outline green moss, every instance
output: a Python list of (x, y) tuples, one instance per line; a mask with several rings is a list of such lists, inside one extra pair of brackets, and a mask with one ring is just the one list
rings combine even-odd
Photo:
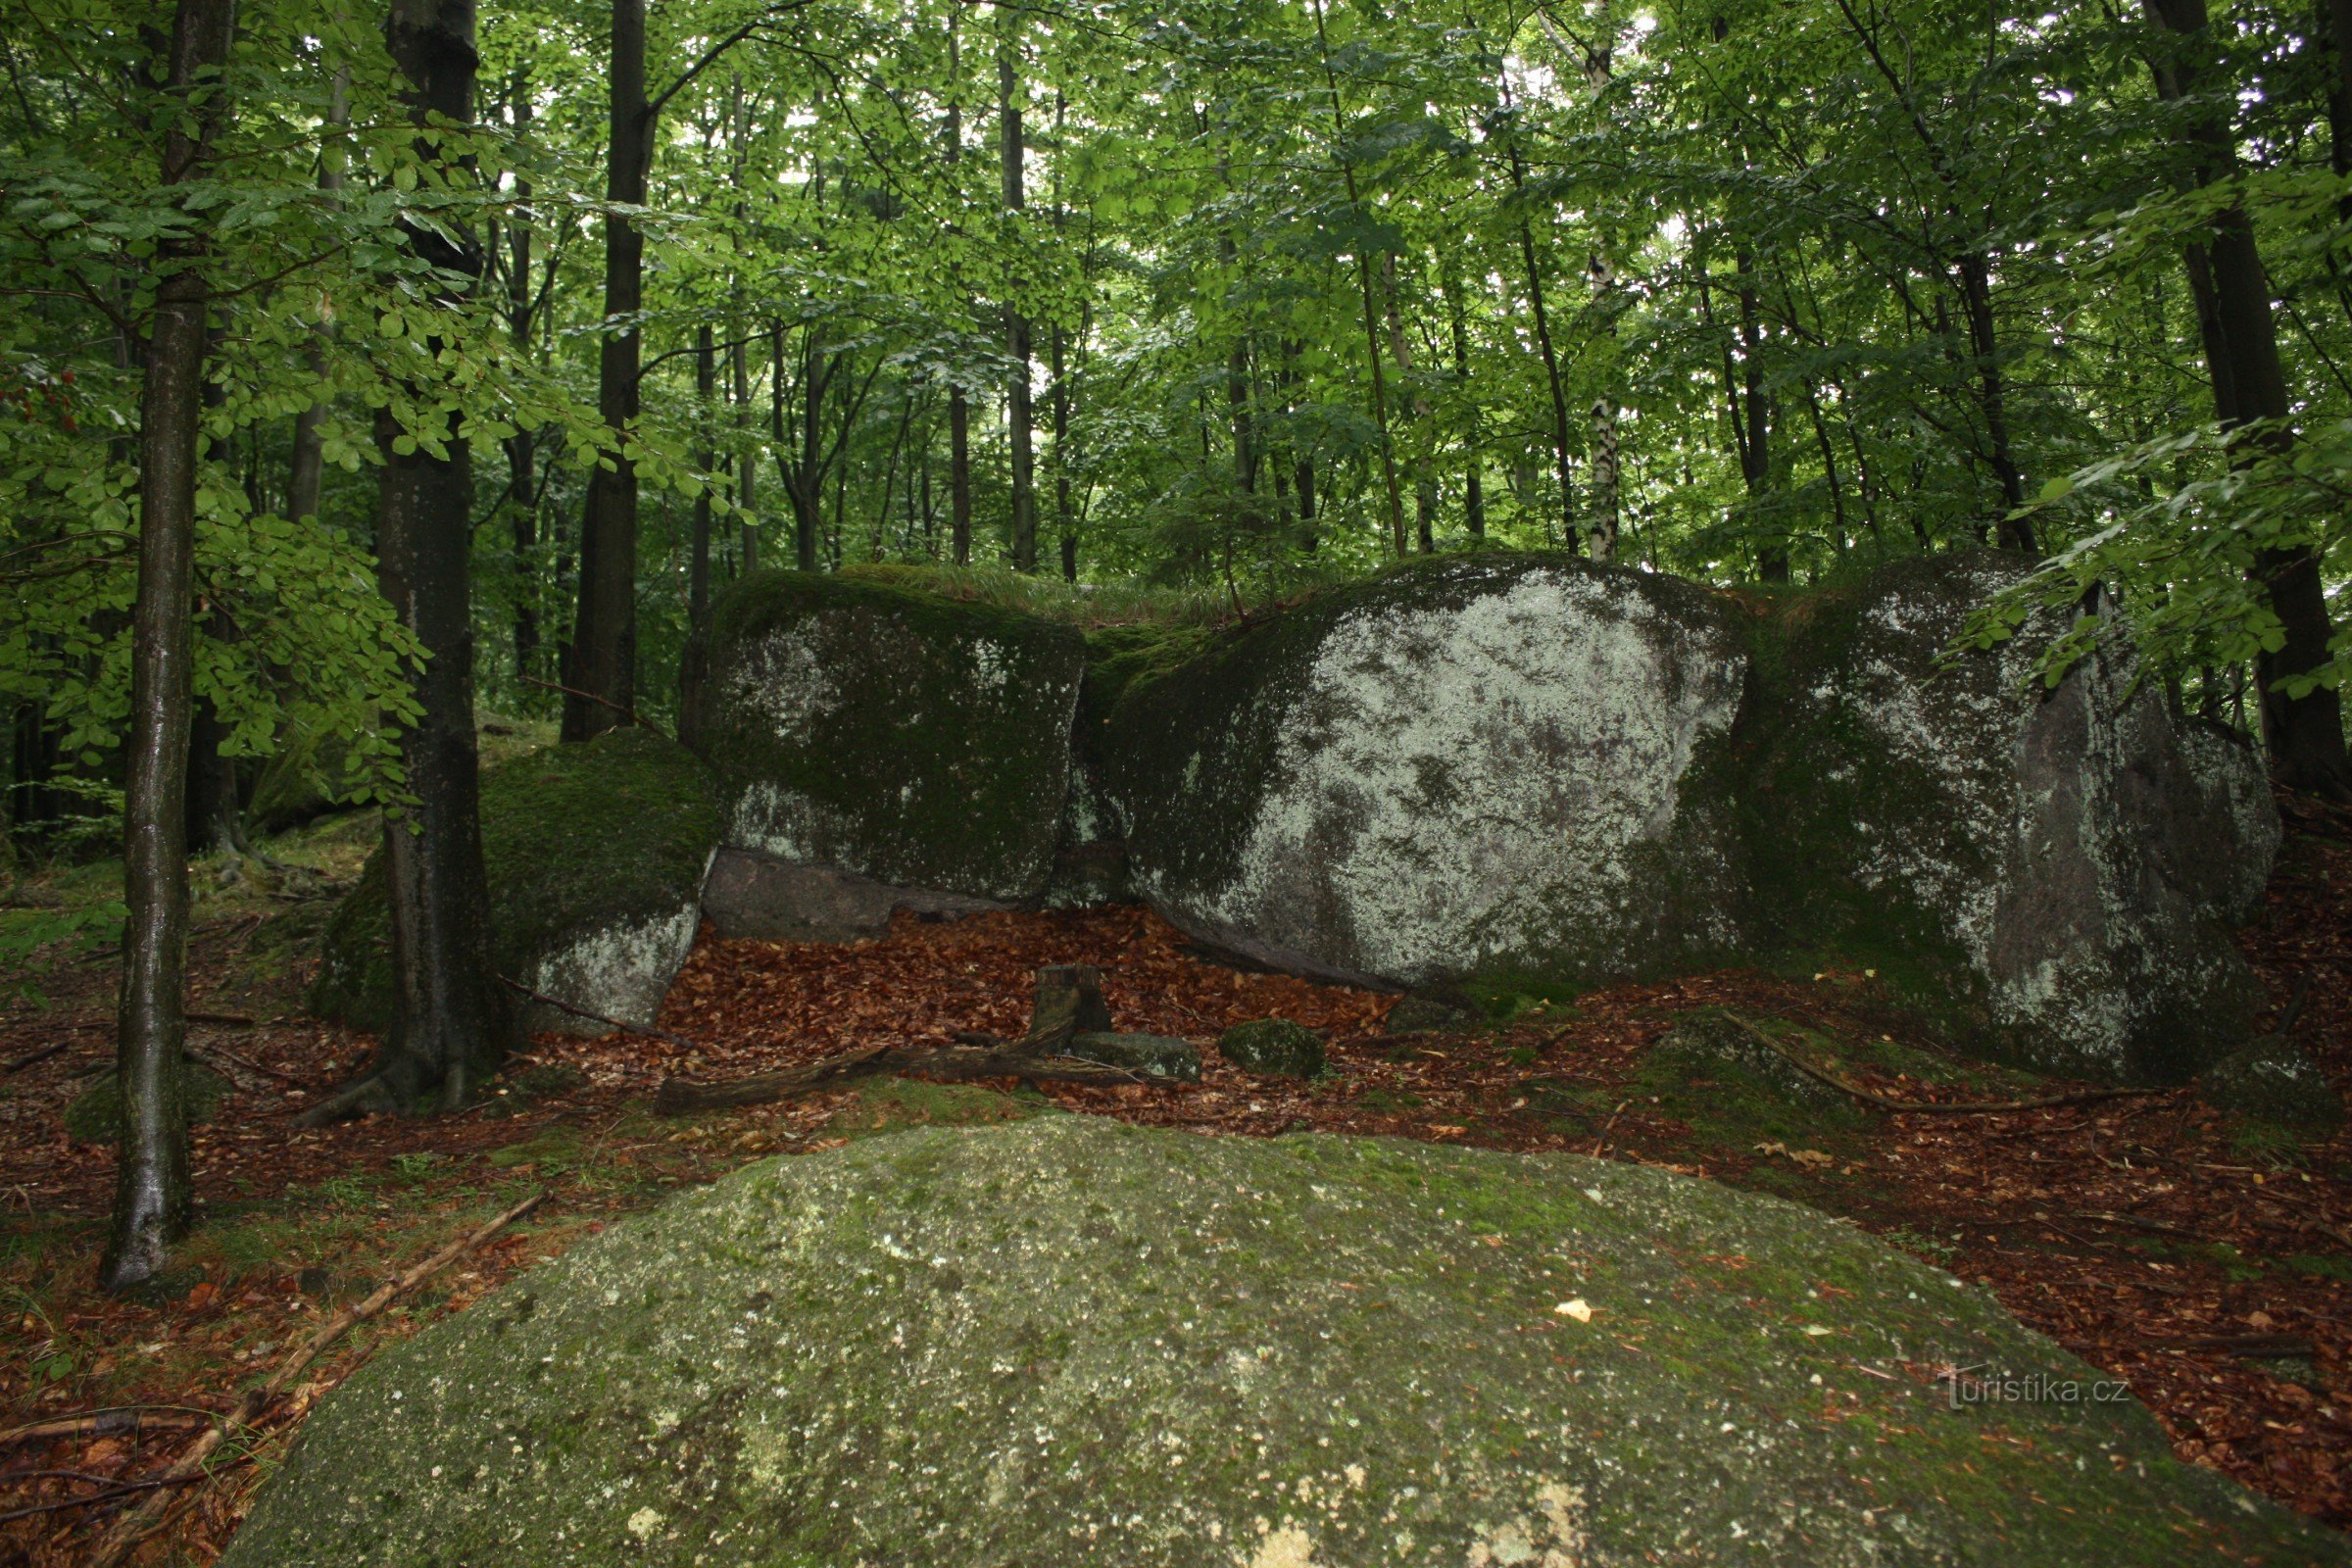
[[(1812, 1147), (1834, 1154), (1853, 1152), (1874, 1119), (1845, 1097), (1807, 1078), (1781, 1057), (1753, 1042), (1715, 1009), (1688, 1015), (1646, 1054), (1628, 1087), (1631, 1095), (1654, 1100), (1660, 1109), (1689, 1124), (1699, 1138), (1739, 1153), (1748, 1153), (1759, 1142)], [(1824, 1035), (1773, 1019), (1766, 1027), (1808, 1059), (1837, 1069), (1835, 1049)]]
[(827, 1131), (854, 1137), (867, 1137), (923, 1126), (967, 1126), (1020, 1120), (1057, 1110), (1054, 1103), (1035, 1094), (1011, 1095), (978, 1085), (938, 1083), (890, 1077), (857, 1083), (844, 1102), (825, 1120)]
[(1073, 627), (986, 603), (938, 597), (892, 580), (776, 571), (754, 574), (731, 587), (714, 608), (711, 657), (713, 710), (703, 750), (725, 778), (733, 804), (733, 840), (795, 859), (841, 865), (889, 882), (1017, 901), (1038, 897), (1050, 872), (1070, 767), (1070, 727), (1084, 664), (1084, 643)]
[(1216, 1042), (1217, 1052), (1234, 1064), (1253, 1073), (1303, 1078), (1316, 1076), (1325, 1069), (1326, 1055), (1323, 1039), (1305, 1026), (1285, 1018), (1266, 1018), (1237, 1025), (1225, 1031)]
[[(62, 1127), (73, 1141), (88, 1144), (113, 1143), (121, 1137), (122, 1123), (122, 1108), (119, 1075), (111, 1070), (103, 1073), (70, 1102), (62, 1113)], [(195, 1062), (183, 1062), (177, 1082), (187, 1124), (194, 1127), (212, 1122), (232, 1087), (228, 1080), (210, 1068)]]
[[(501, 974), (523, 979), (540, 958), (614, 923), (669, 916), (694, 899), (720, 829), (716, 792), (710, 771), (682, 748), (639, 728), (611, 731), (587, 744), (547, 748), (487, 770), (482, 775), (480, 814), (496, 965)], [(318, 1014), (375, 1034), (391, 1027), (393, 1004), (389, 913), (380, 849), (329, 921), (309, 1005)]]
[(773, 1568), (846, 1562), (1216, 1564), (1535, 1562), (1692, 1560), (1696, 1543), (1825, 1568), (1987, 1562), (2100, 1568), (2224, 1560), (2273, 1567), (2352, 1560), (2338, 1537), (2172, 1457), (2161, 1430), (2130, 1400), (1953, 1406), (1908, 1366), (1927, 1360), (2087, 1385), (2097, 1374), (2012, 1322), (1989, 1298), (1810, 1211), (1639, 1168), (1338, 1138), (1204, 1139), (1058, 1116), (966, 1132), (930, 1128), (745, 1169), (705, 1193), (620, 1226), (373, 1360), (327, 1397), (262, 1494), (224, 1568), (472, 1562), (686, 1564), (712, 1556)]

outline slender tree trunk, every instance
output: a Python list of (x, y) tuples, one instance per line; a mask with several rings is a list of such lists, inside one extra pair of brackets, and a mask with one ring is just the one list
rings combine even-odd
[[(126, 730), (124, 882), (126, 906), (118, 1016), (118, 1072), (123, 1114), (111, 1231), (99, 1273), (101, 1287), (113, 1293), (140, 1285), (163, 1270), (170, 1247), (187, 1228), (190, 1200), (188, 1152), (179, 1062), (184, 1037), (184, 969), (189, 899), (184, 837), (186, 773), (192, 691), (193, 533), (210, 294), (199, 241), (175, 237), (159, 245), (157, 295), (144, 356), (139, 442), (141, 522), (138, 586), (133, 615), (131, 710)], [(165, 126), (161, 181), (169, 189), (201, 176), (229, 105), (222, 80), (234, 33), (234, 0), (179, 0), (164, 65), (167, 97), (179, 100)]]
[[(1062, 573), (1066, 582), (1076, 583), (1078, 572), (1078, 540), (1072, 508), (1068, 457), (1069, 422), (1071, 408), (1065, 328), (1056, 319), (1051, 338), (1052, 406), (1056, 522)], [(1055, 96), (1054, 122), (1054, 225), (1058, 238), (1065, 228), (1066, 213), (1061, 194), (1061, 165), (1066, 102), (1059, 90)]]
[[(395, 996), (395, 1024), (371, 1074), (374, 1084), (360, 1102), (405, 1111), (431, 1098), (444, 1109), (463, 1105), (474, 1081), (496, 1066), (510, 1043), (511, 1018), (489, 962), (488, 890), (480, 838), (469, 569), (472, 480), (469, 448), (451, 415), (442, 438), (447, 457), (396, 450), (402, 427), (386, 410), (377, 416), (376, 434), (381, 460), (377, 536), (380, 583), (398, 617), (425, 649), (414, 689), (421, 713), (399, 737), (407, 784), (416, 804), (384, 826)], [(473, 0), (392, 0), (387, 24), (388, 51), (407, 84), (402, 97), (419, 124), (428, 112), (463, 124), (472, 121), (475, 70)], [(417, 254), (445, 272), (478, 277), (479, 253), (438, 231), (416, 228), (409, 237)]]
[[(969, 446), (969, 406), (965, 389), (959, 383), (949, 388), (951, 552), (953, 564), (960, 567), (970, 563), (972, 509)], [(963, 151), (960, 95), (962, 84), (959, 46), (959, 23), (961, 6), (950, 9), (948, 27), (950, 89), (945, 131), (945, 157), (958, 209), (963, 197), (958, 172)]]
[[(1763, 334), (1753, 257), (1745, 243), (1735, 247), (1740, 314), (1739, 334), (1743, 396), (1733, 394), (1732, 413), (1739, 443), (1744, 488), (1751, 504), (1761, 503), (1772, 490), (1774, 472), (1771, 442), (1775, 422), (1773, 405), (1766, 391), (1763, 359)], [(1778, 533), (1757, 543), (1758, 576), (1765, 582), (1786, 583), (1791, 572), (1787, 536)], [(1777, 519), (1766, 524), (1778, 529)]]
[[(289, 477), (287, 517), (298, 521), (318, 514), (322, 478), (322, 422), (326, 398), (315, 390), (313, 401), (295, 416)], [(347, 67), (335, 73), (326, 122), (331, 126), (349, 124), (349, 71)], [(316, 383), (324, 383), (327, 368), (323, 341), (332, 330), (323, 318), (314, 330), (317, 339), (306, 362)], [(322, 162), (318, 184), (322, 192), (335, 193), (343, 187), (341, 168)], [(323, 294), (319, 301), (322, 314), (327, 306)]]
[[(729, 349), (735, 441), (734, 461), (738, 485), (740, 571), (746, 576), (758, 569), (759, 536), (756, 513), (756, 478), (758, 466), (749, 431), (751, 427), (747, 334), (748, 322), (742, 278), (738, 275), (733, 279)], [(749, 123), (740, 71), (731, 76), (730, 123), (735, 144), (735, 172), (739, 190), (744, 179)], [(739, 199), (734, 210), (739, 231), (745, 220), (745, 206)]]
[[(2218, 416), (2227, 425), (2257, 425), (2257, 433), (2238, 453), (2240, 463), (2290, 451), (2297, 437), (2289, 422), (2292, 406), (2278, 349), (2271, 291), (2250, 216), (2234, 197), (2214, 213), (2203, 267), (2190, 266)], [(2285, 635), (2282, 647), (2257, 656), (2258, 699), (2263, 732), (2276, 777), (2288, 786), (2352, 800), (2352, 760), (2347, 760), (2340, 693), (2323, 686), (2291, 698), (2281, 684), (2322, 667), (2330, 659), (2333, 633), (2318, 556), (2310, 546), (2261, 550), (2254, 569)], [(2210, 65), (2212, 48), (2205, 0), (2145, 0), (2150, 19), (2171, 38), (2176, 58), (2157, 69), (2159, 92), (2168, 97), (2194, 97)], [(2189, 131), (2200, 185), (2216, 185), (2234, 177), (2237, 161), (2230, 126), (2220, 113), (2208, 114)]]
[[(1007, 305), (1005, 315), (1008, 353), (1013, 365), (1007, 406), (1009, 451), (1012, 565), (1017, 572), (1034, 573), (1038, 564), (1034, 471), (1034, 419), (1031, 379), (1031, 331), (1029, 319), (1017, 307)], [(1001, 31), (998, 48), (1000, 138), (1004, 210), (1019, 215), (1025, 208), (1025, 152), (1016, 11), (999, 10)]]
[[(1411, 347), (1401, 319), (1400, 288), (1395, 255), (1391, 254), (1383, 260), (1383, 278), (1392, 354), (1401, 381), (1411, 390), (1411, 415), (1417, 432), (1426, 432), (1431, 411), (1426, 395), (1414, 380), (1414, 367)], [(1411, 463), (1415, 500), (1416, 545), (1420, 554), (1434, 554), (1434, 524), (1438, 502), (1435, 475), (1425, 453)]]
[[(1376, 305), (1372, 256), (1359, 253), (1355, 258), (1361, 298), (1374, 416), (1378, 436), (1392, 550), (1399, 558), (1407, 552), (1401, 499), (1387, 408), (1385, 377), (1379, 340), (1379, 312)], [(1315, 26), (1335, 132), (1334, 155), (1339, 158), (1350, 207), (1362, 212), (1361, 197), (1353, 164), (1346, 159), (1347, 126), (1327, 37), (1322, 0), (1312, 0)]]
[(1471, 377), (1465, 306), (1457, 264), (1449, 251), (1440, 277), (1447, 308), (1456, 390), (1469, 406), (1464, 483), (1465, 527), (1474, 544), (1484, 540), (1486, 532), (1483, 481), (1483, 420), (1468, 395)]
[(1530, 307), (1552, 412), (1551, 444), (1554, 458), (1560, 536), (1569, 551), (1578, 551), (1581, 541), (1577, 524), (1566, 393), (1550, 327), (1543, 275), (1530, 220), (1525, 212), (1525, 166), (1516, 135), (1516, 120), (1509, 99), (1507, 80), (1503, 88), (1505, 112), (1514, 115), (1504, 145), (1514, 199), (1522, 204), (1517, 228), (1523, 265), (1529, 283)]
[[(1592, 410), (1593, 448), (1592, 459), (1592, 553), (1596, 561), (1614, 560), (1621, 526), (1621, 463), (1618, 403), (1611, 393), (1604, 390), (1594, 399)], [(1588, 272), (1595, 302), (1606, 317), (1607, 303), (1617, 287), (1613, 268), (1602, 253), (1595, 249), (1589, 258)], [(1614, 335), (1613, 318), (1607, 329)]]
[[(706, 669), (710, 594), (712, 526), (712, 504), (708, 482), (695, 499), (689, 556), (688, 584), (688, 632), (681, 655), (680, 672), (679, 739), (690, 746), (698, 739)], [(716, 370), (716, 354), (711, 326), (707, 322), (698, 325), (695, 359), (698, 431), (702, 442), (695, 458), (700, 470), (710, 475), (718, 463), (711, 438)]]
[[(634, 713), (638, 488), (634, 466), (624, 447), (590, 472), (581, 538), (578, 603), (564, 708), (563, 739), (581, 742), (630, 720)], [(642, 306), (643, 238), (632, 220), (614, 213), (605, 220), (604, 318), (610, 325), (600, 347), (600, 416), (616, 441), (632, 440), (640, 394), (641, 336), (635, 318)], [(611, 203), (643, 206), (652, 149), (646, 83), (645, 0), (612, 0), (607, 196)]]
[[(516, 583), (513, 634), (517, 674), (526, 677), (533, 675), (540, 642), (537, 565), (539, 503), (535, 431), (519, 428), (503, 443), (509, 466), (508, 509), (513, 568)], [(518, 353), (528, 354), (535, 328), (532, 278), (534, 226), (529, 209), (533, 188), (528, 180), (517, 177), (515, 220), (511, 225), (508, 247), (508, 321), (511, 342)], [(512, 94), (514, 127), (518, 135), (527, 135), (533, 115), (529, 77), (518, 72)]]

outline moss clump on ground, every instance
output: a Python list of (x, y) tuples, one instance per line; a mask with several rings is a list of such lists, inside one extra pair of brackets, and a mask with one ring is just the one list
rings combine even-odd
[[(223, 1568), (730, 1562), (771, 1568), (860, 1560), (941, 1565), (1113, 1562), (1142, 1567), (1746, 1560), (1842, 1568), (1990, 1562), (2087, 1568), (2223, 1561), (2273, 1568), (2352, 1561), (2341, 1537), (2173, 1457), (2162, 1431), (2135, 1401), (2092, 1399), (2093, 1370), (2016, 1325), (1990, 1298), (1815, 1212), (1642, 1167), (1344, 1138), (1215, 1139), (1054, 1115), (968, 1131), (929, 1128), (745, 1168), (709, 1190), (619, 1225), (368, 1364), (325, 1399), (261, 1495)], [(1959, 1404), (1910, 1366), (1942, 1362), (2081, 1393), (2031, 1402)]]
[(714, 608), (710, 705), (702, 750), (724, 777), (730, 801), (729, 842), (795, 861), (833, 865), (901, 885), (1015, 901), (1040, 897), (1051, 869), (1069, 779), (1071, 726), (1085, 662), (1083, 640), (1072, 626), (978, 601), (944, 598), (891, 579), (769, 571), (738, 581)]
[[(119, 1076), (111, 1069), (97, 1078), (68, 1104), (62, 1114), (63, 1129), (74, 1142), (89, 1144), (112, 1143), (120, 1138), (122, 1126), (122, 1107)], [(177, 1080), (187, 1125), (194, 1126), (211, 1123), (232, 1087), (227, 1079), (209, 1067), (193, 1062), (183, 1062)]]
[(1237, 1025), (1225, 1031), (1216, 1042), (1217, 1050), (1226, 1059), (1248, 1071), (1265, 1075), (1311, 1078), (1324, 1071), (1327, 1058), (1323, 1040), (1313, 1030), (1285, 1018), (1267, 1018)]
[[(1685, 1014), (1647, 1054), (1628, 1087), (1629, 1095), (1654, 1100), (1661, 1110), (1687, 1123), (1700, 1138), (1733, 1151), (1747, 1152), (1760, 1143), (1803, 1144), (1835, 1151), (1851, 1148), (1873, 1118), (1845, 1096), (1801, 1073), (1784, 1056), (1767, 1048), (1719, 1008)], [(1799, 1029), (1791, 1046), (1816, 1062), (1835, 1063), (1825, 1038)], [(1774, 1037), (1788, 1039), (1791, 1027), (1773, 1022)]]
[[(715, 785), (710, 770), (684, 749), (643, 730), (629, 727), (583, 744), (550, 747), (487, 770), (482, 777), (480, 815), (489, 890), (494, 963), (501, 974), (529, 983), (542, 964), (601, 933), (691, 912), (720, 823)], [(389, 911), (380, 850), (328, 922), (320, 969), (309, 1001), (315, 1013), (379, 1034), (392, 1022)]]

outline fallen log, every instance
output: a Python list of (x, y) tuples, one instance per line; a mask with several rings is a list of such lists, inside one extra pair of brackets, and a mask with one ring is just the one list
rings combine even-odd
[(672, 1115), (775, 1102), (855, 1079), (888, 1075), (956, 1083), (1012, 1077), (1025, 1082), (1057, 1082), (1091, 1085), (1123, 1085), (1154, 1082), (1149, 1075), (1013, 1047), (958, 1047), (939, 1049), (873, 1047), (794, 1068), (715, 1082), (669, 1076), (660, 1087), (654, 1103), (657, 1114)]
[(2005, 1101), (1942, 1102), (1914, 1101), (1886, 1095), (1851, 1082), (1811, 1063), (1740, 1013), (1727, 1011), (1725, 1015), (1766, 1048), (1780, 1055), (1802, 1074), (1862, 1102), (1890, 1111), (1910, 1113), (1959, 1114), (1996, 1114), (2161, 1096), (2175, 1092), (2168, 1089), (2100, 1089)]

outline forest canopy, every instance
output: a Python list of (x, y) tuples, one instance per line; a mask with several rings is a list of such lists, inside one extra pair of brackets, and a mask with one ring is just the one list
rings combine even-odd
[(172, 117), (199, 113), (164, 79), (166, 8), (94, 0), (0, 3), (0, 697), (15, 713), (13, 816), (29, 825), (100, 805), (129, 707), (142, 355), (177, 258), (201, 253), (209, 289), (194, 557), (198, 717), (232, 758), (327, 739), (354, 794), (395, 797), (416, 642), (376, 588), (379, 470), (388, 456), (468, 442), (474, 674), (494, 710), (567, 714), (574, 735), (640, 713), (670, 723), (712, 589), (755, 565), (921, 562), (1065, 578), (1073, 614), (1171, 598), (1236, 607), (1429, 550), (1560, 548), (1722, 584), (1836, 581), (1902, 555), (1990, 546), (2032, 554), (2043, 568), (1983, 633), (2102, 586), (2184, 704), (2253, 730), (2261, 702), (2318, 701), (2336, 755), (2288, 773), (2340, 787), (2344, 496), (2352, 480), (2352, 103), (2339, 6), (1961, 8), (1942, 1), (1195, 0), (995, 5), (947, 0), (483, 0), (466, 112), (415, 111), (381, 15), (329, 0), (250, 0), (238, 9), (202, 167), (167, 168)]

